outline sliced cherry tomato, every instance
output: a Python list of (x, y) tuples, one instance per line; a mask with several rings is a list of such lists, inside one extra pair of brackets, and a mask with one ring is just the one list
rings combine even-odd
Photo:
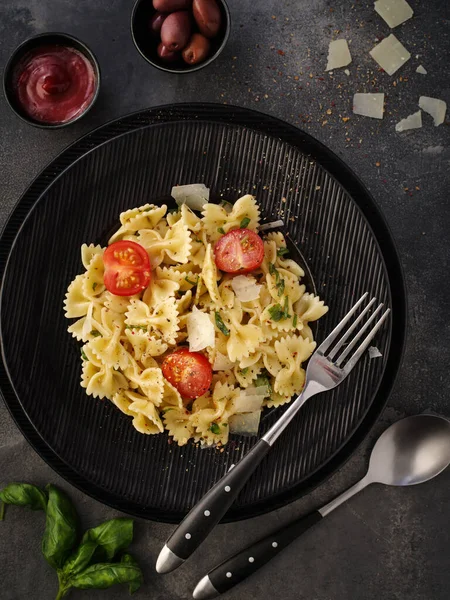
[(199, 397), (206, 393), (211, 384), (212, 378), (212, 368), (207, 358), (202, 354), (198, 352), (191, 352), (186, 348), (181, 348), (166, 356), (162, 364), (162, 371), (164, 376), (179, 392), (183, 398), (190, 399), (194, 399)]
[(219, 239), (215, 246), (215, 261), (218, 268), (223, 271), (229, 273), (245, 273), (257, 269), (262, 263), (264, 256), (264, 244), (260, 237), (253, 231), (246, 229), (237, 229), (229, 232)]
[(151, 270), (149, 258), (145, 249), (139, 244), (132, 241), (123, 240), (114, 243), (107, 247), (103, 256), (103, 260), (105, 268), (104, 279), (104, 283), (108, 291), (115, 295), (122, 296), (130, 296), (138, 293), (145, 289), (149, 285), (151, 278)]

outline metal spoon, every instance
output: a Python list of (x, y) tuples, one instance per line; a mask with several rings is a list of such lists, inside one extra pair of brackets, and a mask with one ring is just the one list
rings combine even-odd
[(429, 480), (441, 473), (450, 463), (450, 421), (445, 418), (433, 415), (422, 414), (403, 419), (390, 426), (378, 439), (372, 451), (367, 474), (357, 483), (326, 505), (274, 532), (233, 556), (211, 571), (200, 580), (194, 591), (193, 596), (196, 600), (207, 600), (227, 591), (242, 581), (270, 560), (304, 532), (340, 505), (372, 483), (380, 483), (393, 486), (415, 485)]

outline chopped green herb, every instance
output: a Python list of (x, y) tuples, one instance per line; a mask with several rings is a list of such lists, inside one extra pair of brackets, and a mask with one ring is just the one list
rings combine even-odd
[(244, 217), (241, 221), (240, 224), (240, 229), (247, 228), (251, 221), (252, 220), (248, 217)]
[(285, 314), (280, 304), (276, 304), (274, 305), (268, 309), (269, 315), (270, 313), (271, 320), (277, 322), (285, 318)]
[(170, 411), (175, 409), (170, 407), (168, 408), (166, 408), (161, 411), (164, 415), (165, 414)]
[(167, 212), (169, 214), (176, 213), (180, 210), (177, 208), (169, 208)]
[(269, 272), (270, 274), (275, 276), (275, 284), (278, 290), (278, 294), (279, 298), (284, 292), (285, 288), (285, 283), (284, 279), (281, 278), (279, 271), (278, 271), (273, 263), (269, 263)]
[(268, 395), (272, 393), (272, 386), (268, 375), (258, 375), (254, 383), (255, 387), (267, 386), (268, 390)]
[(200, 243), (202, 243), (202, 240), (197, 237), (195, 237), (193, 238), (195, 242)]
[(195, 282), (189, 279), (187, 275), (185, 278), (185, 280), (186, 282), (194, 286), (196, 286), (198, 282), (198, 280), (196, 281)]
[(242, 369), (241, 368), (240, 372), (244, 377), (248, 372), (249, 368), (247, 367)]
[(293, 327), (296, 328), (297, 326), (298, 319), (298, 315), (296, 313), (293, 318)]
[(129, 324), (125, 325), (125, 329), (139, 329), (145, 331), (149, 330), (148, 329), (147, 326), (135, 325), (127, 325)]
[(95, 281), (92, 285), (93, 292), (94, 291), (95, 291), (97, 287), (98, 283), (96, 282)]
[(218, 233), (219, 233), (223, 235), (225, 235), (225, 229), (224, 231), (223, 227), (220, 227), (217, 229)]
[(223, 423), (222, 425), (224, 428), (228, 427), (228, 424), (227, 423)]
[(288, 314), (289, 303), (288, 296), (285, 296), (284, 307), (283, 306), (285, 318), (290, 318), (291, 315)]
[(286, 247), (280, 247), (277, 251), (277, 255), (278, 257), (282, 257), (289, 253), (289, 249)]
[(219, 425), (216, 423), (211, 423), (210, 428), (209, 428), (212, 433), (216, 435), (217, 435), (221, 433)]
[(215, 322), (217, 327), (225, 336), (229, 336), (230, 335), (230, 331), (226, 326), (220, 314), (216, 310), (215, 315)]
[(277, 284), (278, 291), (278, 295), (279, 297), (284, 293), (285, 287), (285, 280), (283, 279), (281, 279), (279, 283), (280, 284)]
[(276, 281), (278, 281), (279, 277), (279, 273), (274, 264), (273, 263), (269, 263), (269, 273), (276, 276)]
[(224, 207), (229, 206), (233, 207), (232, 206), (234, 205), (230, 202), (225, 200), (222, 200), (220, 204), (220, 205)]
[(89, 333), (93, 336), (96, 337), (103, 335), (101, 333), (95, 330), (93, 330)]
[(81, 348), (81, 356), (84, 361), (87, 361), (88, 359), (87, 355), (85, 353), (83, 348)]

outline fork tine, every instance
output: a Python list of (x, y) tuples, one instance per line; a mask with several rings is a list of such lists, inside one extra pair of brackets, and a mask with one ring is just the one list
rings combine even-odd
[(350, 310), (346, 315), (338, 324), (321, 344), (318, 349), (320, 351), (324, 353), (330, 346), (348, 322), (352, 316), (367, 297), (369, 292), (366, 292), (357, 302)]
[(373, 297), (367, 306), (358, 317), (336, 345), (327, 356), (331, 360), (334, 358), (342, 346), (346, 341), (350, 335), (356, 328), (361, 321), (365, 316), (375, 302), (377, 300)]
[(387, 309), (383, 314), (353, 355), (344, 368), (344, 373), (348, 374), (365, 351), (368, 347), (370, 343), (381, 326), (386, 319), (392, 309)]
[(346, 348), (335, 362), (335, 363), (338, 368), (350, 353), (355, 346), (357, 342), (363, 334), (369, 327), (383, 307), (381, 302), (364, 325), (358, 332), (351, 341)]

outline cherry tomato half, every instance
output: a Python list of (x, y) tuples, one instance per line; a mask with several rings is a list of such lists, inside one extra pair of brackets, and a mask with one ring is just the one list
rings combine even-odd
[(162, 364), (162, 371), (164, 376), (179, 392), (183, 398), (190, 399), (194, 399), (199, 397), (206, 393), (211, 384), (212, 378), (212, 369), (210, 363), (204, 355), (198, 352), (191, 352), (186, 348), (181, 348), (166, 356)]
[(246, 229), (236, 229), (229, 232), (219, 239), (214, 248), (216, 266), (221, 270), (228, 273), (245, 273), (257, 269), (262, 263), (264, 256), (264, 244), (260, 237), (253, 231)]
[(107, 247), (103, 256), (103, 260), (105, 268), (104, 279), (104, 283), (108, 291), (115, 295), (122, 296), (130, 296), (138, 293), (145, 289), (149, 284), (151, 279), (151, 270), (149, 258), (145, 248), (138, 244), (132, 241), (123, 240), (114, 243)]

